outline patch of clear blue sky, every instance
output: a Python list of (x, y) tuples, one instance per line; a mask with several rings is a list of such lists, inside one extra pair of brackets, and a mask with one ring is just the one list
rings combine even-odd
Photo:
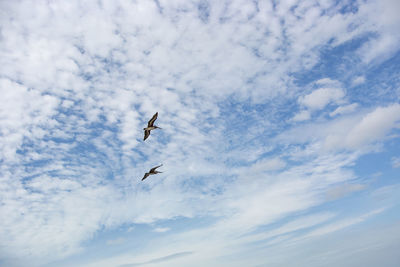
[(358, 176), (367, 178), (375, 174), (380, 174), (378, 178), (375, 179), (375, 186), (393, 183), (397, 182), (400, 177), (400, 168), (393, 168), (391, 164), (391, 158), (399, 155), (400, 147), (400, 143), (396, 140), (390, 140), (383, 146), (381, 151), (367, 154), (359, 158), (356, 162), (356, 164), (353, 169)]
[(311, 70), (305, 70), (292, 74), (296, 79), (296, 84), (299, 86), (303, 86), (318, 79), (327, 78), (336, 79), (343, 82), (350, 80), (356, 75), (357, 68), (348, 68), (355, 64), (353, 55), (357, 48), (370, 39), (366, 36), (363, 37), (352, 40), (333, 48), (329, 44), (320, 50), (320, 60)]
[(203, 1), (199, 1), (197, 9), (198, 9), (199, 16), (200, 20), (204, 23), (207, 23), (209, 19), (210, 13), (210, 4), (205, 0), (201, 0)]

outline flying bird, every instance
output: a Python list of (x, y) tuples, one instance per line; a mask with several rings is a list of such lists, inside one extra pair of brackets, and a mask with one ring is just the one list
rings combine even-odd
[(163, 173), (156, 170), (156, 169), (162, 166), (162, 164), (160, 165), (155, 167), (151, 169), (150, 170), (149, 172), (145, 173), (144, 178), (143, 176), (142, 181), (148, 177), (150, 175), (158, 174), (159, 173)]
[(160, 127), (156, 126), (154, 126), (154, 123), (157, 118), (158, 114), (158, 112), (156, 112), (153, 116), (148, 122), (148, 126), (142, 130), (144, 130), (144, 137), (143, 141), (147, 139), (150, 134), (150, 131), (156, 129), (161, 129)]

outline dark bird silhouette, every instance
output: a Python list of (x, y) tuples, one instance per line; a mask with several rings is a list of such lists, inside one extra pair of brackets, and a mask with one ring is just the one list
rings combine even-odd
[(159, 127), (154, 125), (155, 120), (157, 119), (158, 113), (157, 111), (150, 120), (149, 119), (148, 126), (142, 130), (144, 130), (144, 139), (142, 140), (146, 140), (149, 137), (150, 133), (151, 130), (158, 129), (162, 129)]
[(142, 181), (148, 177), (150, 175), (158, 174), (159, 173), (163, 173), (156, 170), (156, 169), (162, 166), (162, 164), (160, 165), (155, 167), (151, 169), (150, 170), (149, 172), (145, 173), (144, 178), (143, 176)]

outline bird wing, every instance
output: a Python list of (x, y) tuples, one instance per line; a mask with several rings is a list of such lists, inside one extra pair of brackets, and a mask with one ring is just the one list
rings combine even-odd
[(153, 168), (149, 171), (151, 173), (155, 171), (155, 170), (161, 166), (162, 166), (162, 164)]
[(148, 177), (149, 175), (149, 173), (145, 173), (144, 178), (143, 176), (142, 181)]
[(150, 134), (150, 131), (149, 130), (145, 130), (144, 133), (144, 139), (142, 140), (146, 140)]
[(149, 121), (148, 123), (148, 127), (152, 127), (154, 123), (157, 118), (158, 114), (158, 113), (157, 111)]

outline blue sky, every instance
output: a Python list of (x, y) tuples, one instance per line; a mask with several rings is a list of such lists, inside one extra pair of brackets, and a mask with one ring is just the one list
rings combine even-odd
[[(226, 1), (141, 0), (127, 1), (0, 1), (0, 240), (0, 266), (271, 266), (357, 266), (399, 266), (400, 232), (400, 33), (399, 2), (395, 0), (323, 1)], [(160, 113), (156, 124), (163, 130), (157, 130), (143, 143), (143, 128), (155, 112)], [(141, 181), (144, 172), (161, 163), (163, 173)]]

